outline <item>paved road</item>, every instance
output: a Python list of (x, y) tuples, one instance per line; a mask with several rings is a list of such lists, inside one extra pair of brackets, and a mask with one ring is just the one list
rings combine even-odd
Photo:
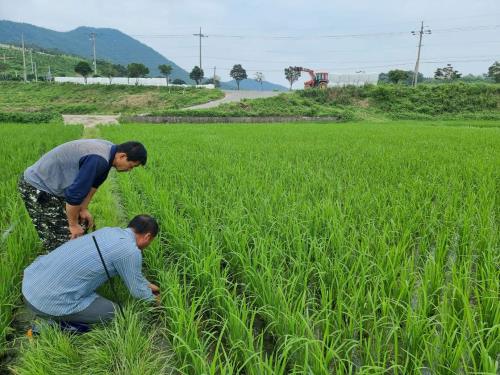
[(206, 103), (185, 108), (183, 109), (197, 109), (212, 108), (224, 103), (234, 102), (238, 102), (242, 99), (250, 99), (263, 98), (275, 96), (280, 94), (284, 92), (272, 91), (255, 91), (239, 90), (241, 91), (233, 90), (222, 90), (225, 94), (224, 98)]

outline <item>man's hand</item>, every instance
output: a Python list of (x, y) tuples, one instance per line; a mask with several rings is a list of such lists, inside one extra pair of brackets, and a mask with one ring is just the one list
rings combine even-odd
[(81, 221), (82, 222), (86, 222), (87, 224), (87, 229), (92, 229), (94, 225), (94, 222), (93, 217), (87, 208), (82, 208), (79, 213), (79, 218)]
[(150, 283), (149, 282), (148, 287), (153, 291), (151, 292), (155, 295), (155, 299), (157, 306), (160, 306), (161, 302), (160, 290), (159, 287), (154, 284)]
[(74, 239), (83, 235), (84, 233), (84, 229), (78, 224), (74, 225), (70, 225), (69, 227), (70, 235), (70, 239)]
[(152, 290), (153, 294), (158, 295), (159, 295), (160, 291), (160, 288), (154, 284), (150, 283), (149, 283), (148, 287)]

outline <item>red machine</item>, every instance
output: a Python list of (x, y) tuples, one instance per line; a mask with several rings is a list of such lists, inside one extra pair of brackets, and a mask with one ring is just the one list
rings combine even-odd
[(327, 72), (321, 72), (315, 73), (313, 70), (301, 67), (292, 67), (293, 70), (300, 72), (306, 72), (310, 74), (311, 80), (304, 82), (304, 89), (311, 88), (315, 88), (326, 89), (328, 85), (329, 81), (328, 74)]

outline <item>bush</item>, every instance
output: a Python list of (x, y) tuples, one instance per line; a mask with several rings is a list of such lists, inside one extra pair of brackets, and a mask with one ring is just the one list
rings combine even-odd
[(405, 119), (409, 113), (416, 113), (424, 115), (436, 115), (469, 112), (491, 111), (498, 110), (500, 94), (500, 85), (453, 83), (454, 84), (428, 85), (422, 84), (415, 88), (399, 85), (380, 85), (371, 89), (370, 95), (376, 107), (393, 115), (404, 114)]
[(0, 122), (6, 122), (29, 123), (47, 123), (56, 120), (62, 119), (61, 114), (54, 112), (0, 112)]

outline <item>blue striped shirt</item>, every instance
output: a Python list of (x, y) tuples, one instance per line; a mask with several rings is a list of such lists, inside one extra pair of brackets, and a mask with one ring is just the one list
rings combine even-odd
[(111, 227), (106, 227), (89, 234), (67, 242), (46, 255), (40, 256), (24, 270), (22, 289), (23, 294), (30, 304), (42, 312), (55, 316), (63, 316), (82, 311), (90, 305), (97, 297), (96, 289), (107, 281), (107, 276), (92, 238), (92, 234), (96, 239), (109, 272), (111, 276), (119, 274), (130, 292), (135, 298), (150, 300), (154, 299), (154, 295), (148, 286), (149, 282), (142, 276), (142, 251), (137, 247), (133, 230)]

